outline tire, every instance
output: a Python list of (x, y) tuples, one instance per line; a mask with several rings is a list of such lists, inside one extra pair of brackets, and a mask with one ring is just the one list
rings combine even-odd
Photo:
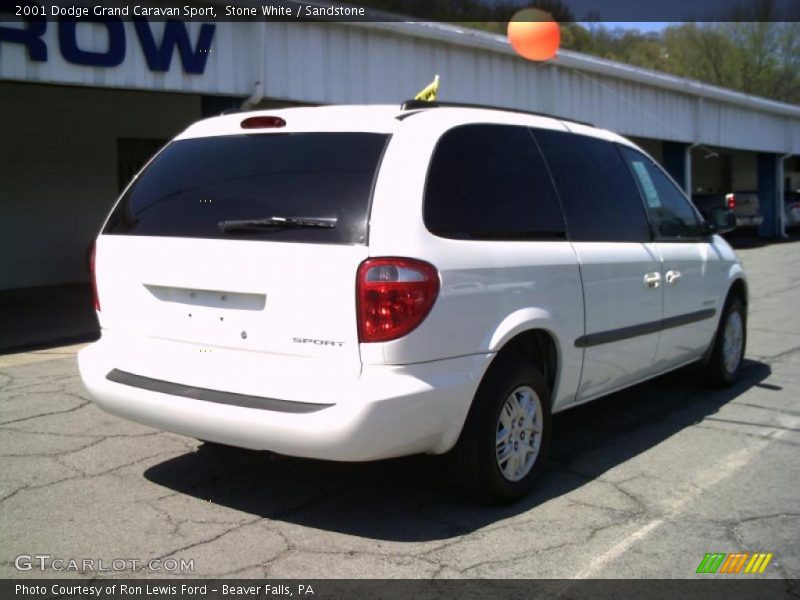
[(712, 350), (708, 361), (702, 371), (703, 382), (713, 387), (727, 387), (737, 382), (741, 374), (746, 344), (746, 312), (743, 304), (738, 297), (732, 296), (726, 303), (714, 341)]
[[(520, 499), (530, 491), (543, 467), (549, 444), (551, 432), (550, 394), (544, 379), (539, 370), (531, 364), (499, 357), (500, 361), (492, 365), (480, 385), (456, 446), (446, 456), (449, 472), (456, 485), (470, 497), (483, 504), (504, 504)], [(502, 446), (496, 441), (503, 430), (507, 431), (506, 443)], [(525, 407), (534, 405), (535, 411), (526, 411)]]

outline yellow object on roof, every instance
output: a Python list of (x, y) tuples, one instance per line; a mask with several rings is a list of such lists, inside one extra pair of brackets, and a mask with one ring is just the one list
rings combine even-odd
[(439, 88), (440, 76), (437, 74), (434, 79), (429, 85), (424, 88), (415, 96), (415, 100), (428, 101), (432, 102), (436, 101)]

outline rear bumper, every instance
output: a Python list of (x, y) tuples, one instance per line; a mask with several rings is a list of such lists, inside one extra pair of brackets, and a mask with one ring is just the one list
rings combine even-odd
[[(309, 412), (287, 412), (280, 409), (280, 403), (267, 408), (255, 408), (161, 392), (137, 386), (149, 373), (139, 373), (122, 384), (119, 376), (108, 375), (119, 366), (114, 347), (102, 340), (80, 351), (78, 358), (80, 373), (87, 390), (98, 405), (109, 413), (146, 425), (199, 439), (253, 449), (274, 451), (286, 455), (344, 461), (365, 461), (419, 453), (444, 453), (455, 444), (481, 377), (492, 355), (476, 355), (413, 365), (393, 366), (366, 365), (350, 384), (332, 386), (323, 408)], [(314, 376), (308, 371), (298, 375), (297, 393), (291, 398), (273, 398), (266, 383), (263, 397), (281, 402), (320, 403), (320, 398), (303, 398), (303, 379)], [(177, 391), (165, 381), (165, 391)], [(265, 372), (270, 359), (265, 357)]]
[(752, 216), (737, 216), (736, 221), (737, 227), (753, 227), (760, 226), (763, 221), (764, 217), (761, 215), (754, 215)]

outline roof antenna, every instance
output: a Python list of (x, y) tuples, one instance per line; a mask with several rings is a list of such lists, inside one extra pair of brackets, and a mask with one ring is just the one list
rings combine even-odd
[(437, 98), (439, 87), (440, 78), (438, 74), (436, 74), (434, 79), (429, 85), (424, 88), (416, 95), (414, 99), (418, 101), (435, 102)]

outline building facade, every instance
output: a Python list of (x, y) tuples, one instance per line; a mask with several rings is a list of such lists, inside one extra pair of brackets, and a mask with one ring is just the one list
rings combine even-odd
[(783, 232), (783, 189), (787, 184), (800, 187), (800, 108), (566, 51), (548, 63), (531, 63), (515, 55), (504, 37), (436, 23), (347, 23), (126, 21), (111, 18), (100, 22), (50, 21), (7, 21), (0, 23), (0, 240), (0, 290), (86, 281), (86, 252), (118, 194), (143, 163), (165, 142), (195, 120), (245, 105), (262, 107), (338, 103), (402, 103), (439, 73), (441, 81), (440, 99), (518, 108), (586, 121), (636, 139), (690, 191), (759, 191), (765, 217), (760, 234), (775, 238)]

